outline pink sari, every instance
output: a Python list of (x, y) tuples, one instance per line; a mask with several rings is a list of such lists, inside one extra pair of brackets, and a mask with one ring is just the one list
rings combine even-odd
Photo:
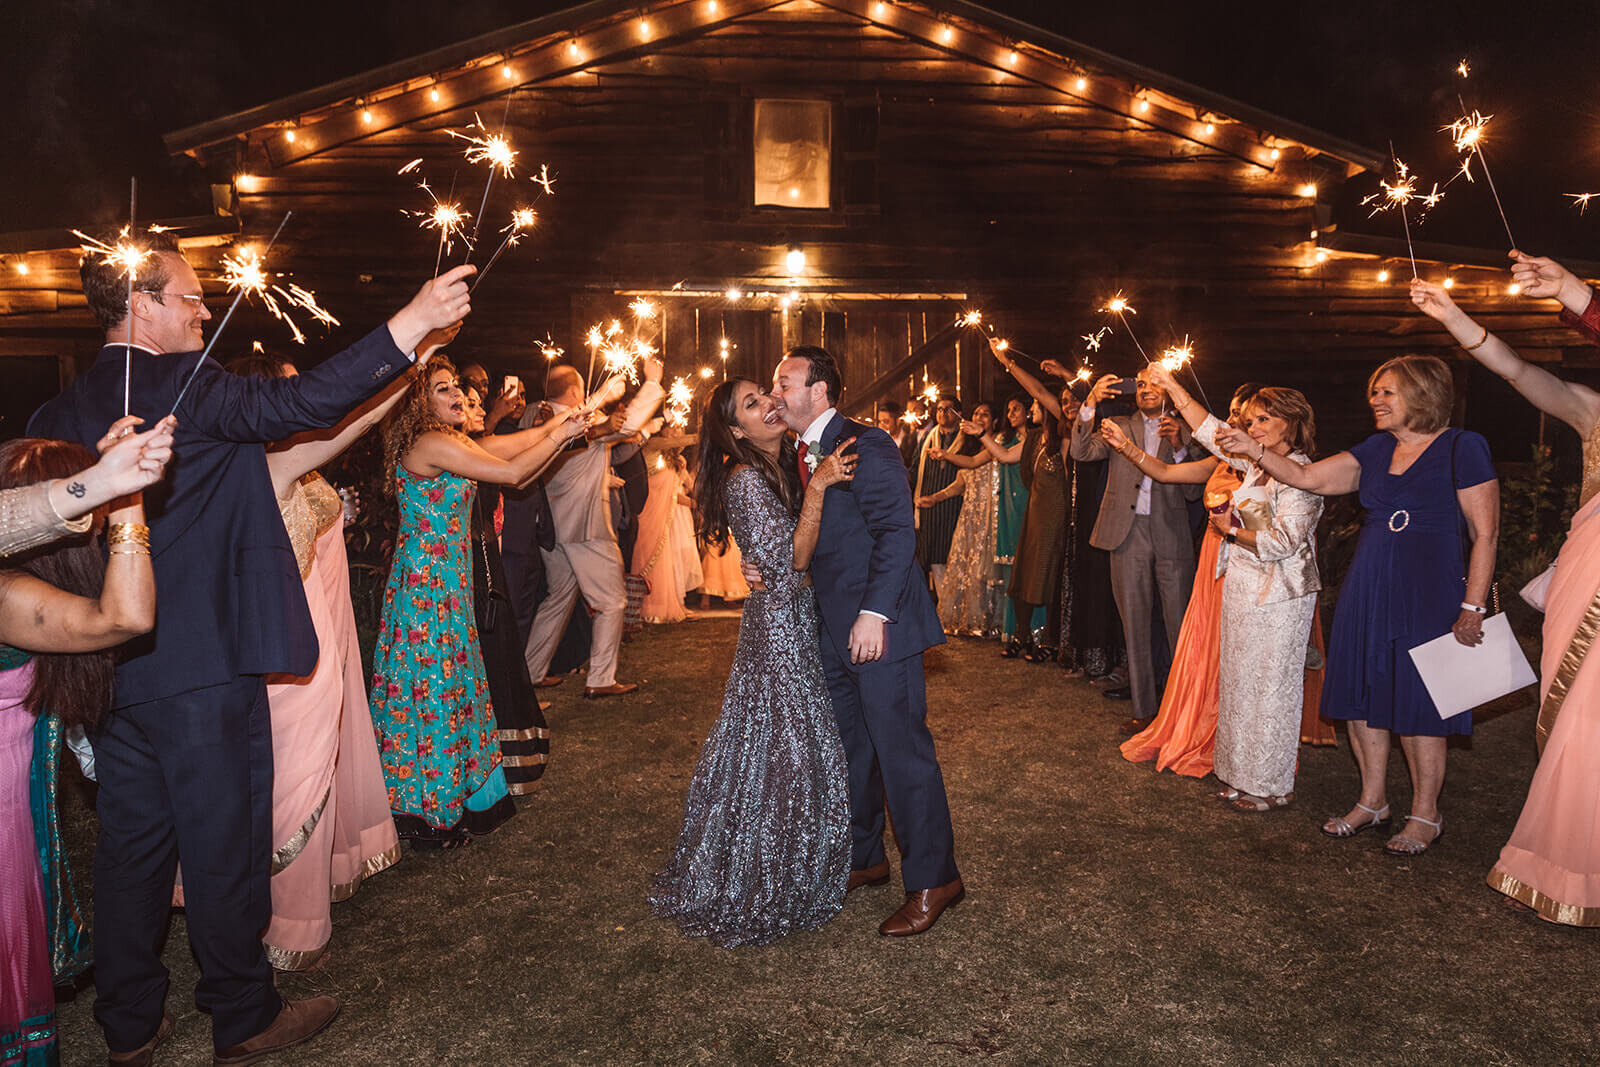
[(32, 664), (0, 673), (0, 1063), (36, 1062), (32, 1057), (53, 1059), (56, 1047), (55, 1007), (39, 852), (36, 846), (29, 797), (29, 779), (35, 718), (23, 702), (33, 678)]
[[(1493, 888), (1529, 906), (1549, 921), (1576, 926), (1600, 926), (1600, 745), (1600, 655), (1592, 651), (1562, 677), (1570, 685), (1537, 766), (1526, 802), (1510, 839), (1485, 881)], [(1547, 596), (1541, 667), (1541, 701), (1562, 671), (1564, 657), (1600, 586), (1600, 498), (1598, 494), (1576, 513)]]

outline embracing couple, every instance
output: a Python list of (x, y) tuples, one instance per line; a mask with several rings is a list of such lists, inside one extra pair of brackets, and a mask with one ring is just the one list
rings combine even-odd
[(770, 942), (794, 930), (817, 928), (839, 911), (849, 890), (886, 883), (891, 875), (883, 841), (886, 801), (901, 850), (905, 901), (878, 929), (886, 936), (921, 934), (965, 894), (953, 856), (953, 834), (941, 772), (927, 725), (922, 651), (945, 640), (915, 554), (912, 503), (899, 450), (884, 431), (844, 418), (836, 409), (842, 387), (837, 365), (825, 349), (802, 345), (779, 363), (770, 393), (745, 378), (725, 381), (710, 395), (701, 422), (696, 489), (697, 532), (711, 546), (736, 540), (752, 580), (722, 710), (697, 760), (677, 847), (649, 893), (655, 913), (675, 920), (683, 932), (727, 946)]

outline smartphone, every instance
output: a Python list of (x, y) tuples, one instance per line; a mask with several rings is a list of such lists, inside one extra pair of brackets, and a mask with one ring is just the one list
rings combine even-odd
[(515, 398), (522, 390), (522, 384), (519, 378), (514, 375), (506, 375), (503, 383), (502, 392), (507, 398)]
[(1113, 397), (1127, 397), (1135, 395), (1137, 388), (1137, 382), (1135, 378), (1122, 378), (1112, 385), (1109, 395)]

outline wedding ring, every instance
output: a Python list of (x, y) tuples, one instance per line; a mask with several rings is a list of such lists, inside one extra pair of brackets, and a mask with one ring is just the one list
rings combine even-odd
[(1407, 528), (1410, 519), (1409, 512), (1404, 509), (1399, 509), (1392, 513), (1388, 521), (1388, 529), (1392, 532), (1400, 532)]

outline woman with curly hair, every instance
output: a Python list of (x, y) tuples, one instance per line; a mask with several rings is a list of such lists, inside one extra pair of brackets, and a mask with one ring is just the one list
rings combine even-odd
[[(155, 586), (141, 496), (137, 492), (111, 511), (107, 528), (96, 513), (93, 527), (55, 545), (17, 557), (0, 576), (0, 1063), (56, 1063), (53, 978), (66, 981), (89, 965), (86, 931), (74, 922), (80, 911), (65, 868), (55, 803), (56, 773), (63, 733), (70, 728), (93, 730), (112, 697), (113, 668), (108, 649), (154, 628)], [(0, 490), (74, 477), (95, 461), (80, 445), (31, 438), (8, 441), (0, 449)], [(158, 472), (170, 456), (171, 422), (165, 419), (149, 435)], [(135, 420), (121, 420), (101, 445), (110, 444), (117, 430)], [(102, 539), (110, 542), (109, 562), (103, 552)]]
[(507, 789), (471, 602), (470, 515), (477, 481), (516, 486), (531, 480), (585, 424), (582, 408), (564, 412), (538, 427), (473, 442), (461, 429), (466, 415), (455, 368), (447, 359), (435, 358), (383, 424), (387, 487), (399, 501), (399, 530), (383, 604), (369, 697), (392, 811), (401, 837), (427, 849), (467, 844), (469, 834), (490, 832), (516, 812)]

